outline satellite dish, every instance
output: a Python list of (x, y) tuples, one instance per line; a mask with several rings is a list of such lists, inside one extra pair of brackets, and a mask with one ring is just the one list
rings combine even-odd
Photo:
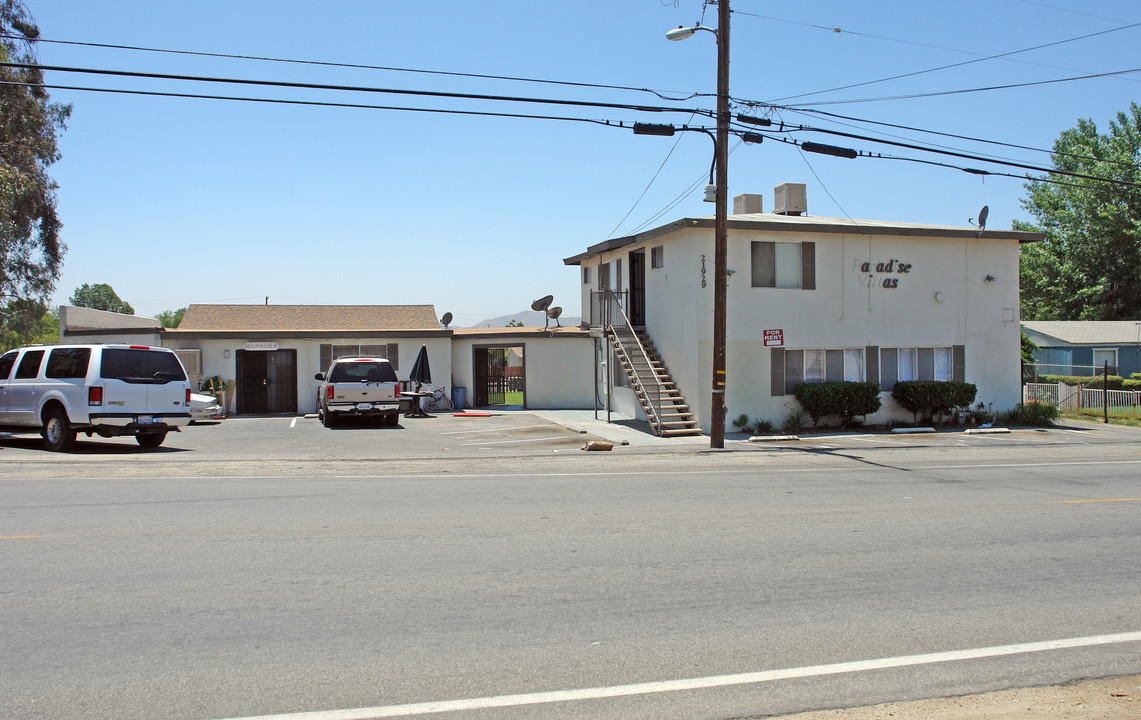
[(454, 318), (451, 312), (446, 312), (442, 317), (440, 321), (446, 330)]
[(547, 295), (533, 302), (531, 306), (533, 311), (544, 312), (548, 309), (553, 301), (553, 295)]
[(546, 312), (548, 318), (556, 320), (556, 326), (561, 328), (561, 324), (558, 321), (559, 316), (560, 317), (563, 310), (561, 307), (558, 306), (549, 308)]
[(978, 213), (977, 222), (974, 218), (969, 221), (973, 225), (979, 229), (979, 236), (985, 230), (986, 222), (989, 211), (989, 206), (984, 205)]

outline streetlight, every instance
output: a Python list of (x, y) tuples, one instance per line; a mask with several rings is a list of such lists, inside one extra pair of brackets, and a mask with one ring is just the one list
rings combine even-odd
[(682, 41), (702, 29), (713, 33), (717, 40), (718, 55), (717, 72), (717, 116), (715, 161), (716, 166), (714, 285), (713, 363), (710, 448), (724, 448), (726, 410), (724, 398), (726, 383), (726, 324), (727, 302), (727, 151), (730, 116), (729, 111), (729, 27), (730, 15), (729, 0), (718, 0), (718, 30), (702, 26), (680, 27), (666, 33), (667, 40)]

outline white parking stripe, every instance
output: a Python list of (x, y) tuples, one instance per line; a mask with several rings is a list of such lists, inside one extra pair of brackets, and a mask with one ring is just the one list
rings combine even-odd
[(737, 674), (570, 690), (544, 692), (352, 709), (257, 716), (230, 720), (373, 720), (379, 718), (404, 717), (437, 713), (470, 711), (665, 693), (754, 684), (790, 679), (815, 677), (988, 658), (1121, 643), (1141, 642), (1141, 632), (1120, 633), (904, 656)]
[(549, 437), (534, 438), (513, 440), (489, 441), (476, 442), (472, 443), (463, 443), (462, 446), (479, 446), (499, 444), (522, 443), (564, 439), (567, 436), (551, 436)]
[(537, 425), (517, 427), (512, 426), (505, 427), (475, 430), (467, 430), (453, 431), (438, 433), (441, 435), (460, 435), (486, 433), (501, 432), (509, 432), (519, 430), (542, 428), (548, 428), (551, 426), (549, 425)]
[(291, 422), (290, 427), (291, 429), (296, 427), (297, 421), (302, 418), (294, 417)]

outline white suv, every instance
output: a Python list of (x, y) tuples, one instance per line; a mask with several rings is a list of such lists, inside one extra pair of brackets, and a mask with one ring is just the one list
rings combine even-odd
[(0, 356), (0, 430), (11, 432), (40, 432), (49, 451), (64, 451), (70, 447), (79, 431), (104, 437), (133, 435), (141, 446), (151, 448), (161, 445), (168, 431), (190, 424), (190, 386), (184, 369), (176, 355), (169, 349), (134, 345), (78, 345), (32, 346), (11, 351)]

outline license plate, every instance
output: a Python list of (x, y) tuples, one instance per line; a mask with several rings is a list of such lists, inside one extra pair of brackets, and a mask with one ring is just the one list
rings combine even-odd
[(360, 403), (355, 406), (359, 410), (370, 410), (375, 406), (371, 403)]
[(137, 416), (137, 423), (141, 425), (145, 425), (152, 424), (155, 422), (152, 416), (145, 415)]

